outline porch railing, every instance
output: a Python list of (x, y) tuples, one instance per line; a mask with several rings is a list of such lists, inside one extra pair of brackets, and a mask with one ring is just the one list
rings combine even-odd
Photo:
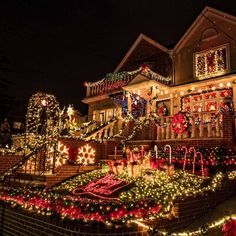
[(89, 83), (87, 87), (86, 95), (87, 97), (99, 95), (111, 92), (117, 90), (121, 89), (122, 87), (126, 85), (132, 80), (133, 76), (125, 76), (124, 78), (115, 80), (109, 80), (103, 79), (97, 82), (93, 83)]
[(194, 138), (222, 138), (223, 136), (223, 118), (222, 114), (220, 114), (216, 115), (215, 112), (200, 112), (198, 113), (192, 113), (190, 117), (189, 118), (189, 122), (190, 126), (188, 130), (188, 131), (183, 134), (176, 134), (176, 133), (172, 128), (172, 121), (173, 117), (172, 116), (168, 116), (159, 118), (159, 125), (157, 125), (157, 140), (175, 139)]
[(86, 95), (87, 97), (99, 95), (109, 93), (113, 91), (121, 90), (123, 86), (127, 85), (132, 79), (140, 73), (150, 78), (151, 79), (164, 84), (166, 85), (170, 85), (171, 84), (171, 80), (170, 78), (166, 78), (157, 73), (152, 71), (148, 68), (144, 68), (140, 67), (138, 70), (131, 72), (124, 72), (126, 73), (121, 75), (123, 76), (118, 76), (117, 74), (112, 76), (112, 79), (106, 78), (104, 78), (96, 82), (87, 84), (87, 88)]
[(85, 125), (80, 128), (80, 129), (73, 132), (73, 135), (78, 137), (85, 134), (86, 133), (92, 132), (90, 131), (92, 130), (98, 126), (99, 122), (95, 121), (89, 121), (91, 122), (87, 124), (89, 125)]

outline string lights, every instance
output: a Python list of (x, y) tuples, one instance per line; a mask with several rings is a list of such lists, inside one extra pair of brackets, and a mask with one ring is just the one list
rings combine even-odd
[(139, 74), (142, 74), (155, 81), (166, 84), (170, 84), (171, 82), (171, 78), (166, 78), (155, 72), (145, 65), (143, 65), (138, 69), (133, 71), (121, 72), (114, 74), (110, 73), (106, 75), (106, 77), (96, 82), (90, 83), (85, 83), (85, 86), (89, 88), (92, 92), (91, 95), (96, 95), (105, 93), (120, 89), (124, 86), (128, 84), (131, 80)]
[(227, 61), (227, 49), (226, 45), (210, 50), (209, 50), (205, 52), (196, 53), (195, 56), (195, 74), (197, 78), (202, 79), (208, 78), (225, 74), (228, 68)]
[[(142, 222), (141, 222), (137, 220), (131, 221), (134, 223), (146, 229), (149, 233), (149, 235), (158, 236), (199, 236), (207, 233), (208, 231), (213, 229), (222, 227), (222, 231), (226, 233), (230, 233), (226, 235), (232, 236), (235, 235), (231, 233), (235, 232), (235, 229), (236, 214), (230, 214), (232, 215), (227, 215), (214, 221), (210, 223), (206, 223), (197, 229), (192, 231), (191, 231), (171, 232), (166, 231), (156, 228), (154, 228), (150, 227)], [(226, 225), (229, 225), (232, 224), (234, 228), (229, 230), (224, 228), (226, 228)], [(230, 231), (234, 230), (233, 232), (232, 232)], [(227, 226), (230, 227), (232, 226)]]
[[(49, 132), (49, 131), (53, 132), (57, 126), (57, 125), (59, 121), (59, 104), (56, 99), (54, 95), (42, 93), (43, 92), (38, 92), (34, 94), (30, 98), (27, 109), (26, 122), (26, 132), (36, 134), (42, 134), (42, 132)], [(45, 130), (44, 129), (43, 125), (46, 125)], [(44, 124), (46, 120), (47, 124)]]
[[(57, 214), (63, 218), (74, 220), (79, 219), (86, 221), (98, 221), (107, 224), (115, 223), (122, 224), (135, 220), (150, 219), (156, 219), (162, 217), (166, 217), (172, 212), (172, 208), (176, 199), (180, 197), (184, 199), (191, 196), (196, 196), (199, 194), (207, 194), (218, 189), (221, 185), (224, 178), (231, 178), (235, 179), (236, 175), (232, 174), (224, 175), (221, 173), (216, 174), (210, 181), (204, 178), (195, 176), (182, 171), (176, 171), (170, 176), (164, 171), (144, 170), (142, 174), (138, 177), (129, 177), (126, 169), (113, 180), (107, 177), (108, 169), (103, 169), (86, 173), (64, 182), (60, 185), (47, 192), (39, 190), (19, 189), (14, 188), (2, 191), (0, 195), (0, 199), (11, 204), (11, 206), (18, 206), (22, 208), (39, 214), (46, 215)], [(71, 194), (76, 189), (85, 186), (93, 187), (92, 180), (95, 183), (96, 193), (101, 190), (104, 195), (104, 186), (109, 186), (108, 191), (115, 182), (118, 189), (120, 183), (129, 183), (129, 189), (122, 191), (118, 194), (118, 199), (110, 200), (101, 198), (93, 199)], [(109, 193), (105, 191), (108, 197), (109, 199)], [(99, 182), (95, 180), (101, 179)], [(105, 177), (103, 182), (102, 177)]]

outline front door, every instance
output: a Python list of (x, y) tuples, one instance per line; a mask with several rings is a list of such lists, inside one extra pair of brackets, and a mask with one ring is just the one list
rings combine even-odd
[(101, 123), (101, 124), (105, 122), (105, 112), (103, 111), (104, 112), (100, 112), (99, 115), (99, 120)]

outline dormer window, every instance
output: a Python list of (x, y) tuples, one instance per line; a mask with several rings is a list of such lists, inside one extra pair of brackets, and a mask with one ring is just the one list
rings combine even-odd
[(229, 49), (228, 45), (223, 45), (218, 47), (200, 52), (194, 54), (194, 63), (195, 77), (200, 80), (213, 77), (219, 76), (225, 74), (229, 71)]

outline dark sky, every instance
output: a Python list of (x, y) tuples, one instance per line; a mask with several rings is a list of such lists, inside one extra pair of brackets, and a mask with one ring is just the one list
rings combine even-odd
[(86, 107), (80, 101), (85, 94), (84, 81), (94, 81), (100, 79), (108, 73), (113, 71), (140, 33), (143, 33), (166, 46), (175, 44), (182, 35), (206, 5), (225, 11), (236, 16), (236, 0), (215, 0), (211, 1), (195, 0), (167, 0), (163, 1), (155, 0), (109, 0), (105, 1), (101, 0), (94, 1), (86, 0), (82, 1), (76, 0), (55, 1), (51, 0), (29, 0), (8, 1), (0, 0), (0, 54), (8, 58), (7, 66), (9, 71), (6, 77), (11, 82), (7, 94), (14, 97), (19, 101), (11, 109), (23, 115), (27, 100), (33, 92), (41, 91), (55, 94), (61, 105), (73, 103), (82, 113), (86, 113)]

